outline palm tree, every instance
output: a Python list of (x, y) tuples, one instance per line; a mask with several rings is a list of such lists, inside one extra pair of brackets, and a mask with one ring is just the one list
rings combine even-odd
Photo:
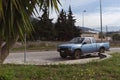
[(3, 62), (8, 55), (9, 55), (9, 51), (12, 47), (14, 44), (18, 39), (19, 37), (23, 42), (24, 38), (24, 35), (25, 33), (30, 34), (30, 33), (33, 29), (32, 25), (30, 21), (30, 16), (33, 14), (35, 14), (36, 8), (36, 6), (39, 6), (41, 10), (45, 4), (48, 8), (56, 8), (54, 9), (58, 11), (58, 4), (60, 3), (59, 0), (0, 0), (0, 63), (4, 63)]

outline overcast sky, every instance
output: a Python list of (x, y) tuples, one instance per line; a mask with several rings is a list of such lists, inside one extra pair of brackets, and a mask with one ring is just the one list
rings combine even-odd
[[(76, 20), (76, 25), (78, 26), (82, 26), (82, 14), (85, 9), (87, 11), (84, 14), (84, 26), (88, 27), (95, 28), (100, 26), (100, 9), (99, 4), (100, 0), (60, 0), (62, 5), (63, 6), (59, 8), (62, 9), (62, 8), (67, 11), (68, 11), (69, 5), (71, 5), (72, 10)], [(102, 7), (103, 23), (103, 27), (107, 26), (105, 25), (112, 26), (117, 26), (113, 28), (119, 28), (120, 31), (120, 0), (101, 0), (102, 2)], [(54, 18), (58, 17), (54, 14), (56, 13), (51, 13), (53, 14), (52, 17)]]

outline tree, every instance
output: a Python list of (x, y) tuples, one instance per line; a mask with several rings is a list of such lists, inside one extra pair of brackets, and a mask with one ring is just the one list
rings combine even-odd
[(30, 41), (34, 41), (39, 40), (39, 33), (42, 28), (40, 27), (41, 23), (40, 25), (40, 20), (36, 18), (31, 17), (31, 21), (33, 25), (34, 31), (33, 30), (31, 34), (32, 36), (27, 37), (27, 40)]
[(56, 37), (57, 40), (65, 40), (65, 38), (67, 37), (66, 34), (67, 30), (68, 32), (67, 27), (67, 22), (66, 24), (67, 20), (67, 17), (65, 11), (62, 9), (59, 15), (56, 23), (55, 24), (55, 28), (57, 36)]
[(45, 6), (43, 10), (43, 13), (41, 17), (40, 18), (40, 25), (41, 23), (40, 27), (43, 29), (40, 31), (39, 30), (40, 34), (39, 36), (43, 39), (41, 40), (52, 40), (54, 36), (54, 29), (52, 21), (54, 19), (49, 19), (49, 13), (47, 7)]
[(14, 44), (18, 39), (19, 37), (23, 42), (24, 38), (24, 34), (27, 33), (25, 34), (30, 34), (33, 29), (31, 22), (30, 23), (30, 18), (29, 18), (32, 13), (35, 14), (35, 12), (33, 12), (36, 7), (34, 6), (36, 5), (40, 6), (40, 9), (42, 9), (45, 2), (47, 6), (47, 7), (52, 8), (54, 7), (57, 11), (58, 10), (58, 6), (57, 6), (59, 2), (59, 0), (0, 0), (0, 63), (2, 63), (9, 54), (9, 50), (11, 49)]
[(33, 19), (32, 21), (34, 29), (34, 32), (33, 30), (32, 35), (29, 39), (30, 40), (56, 40), (54, 39), (55, 35), (54, 24), (52, 22), (53, 19), (50, 19), (49, 16), (49, 12), (46, 6), (44, 6), (42, 10), (43, 14), (39, 17), (37, 19)]
[(66, 12), (62, 9), (62, 11), (61, 11), (59, 16), (55, 25), (57, 35), (57, 39), (60, 40), (69, 40), (73, 38), (74, 37), (79, 36), (80, 32), (79, 34), (80, 31), (79, 30), (75, 25), (76, 20), (75, 22), (76, 18), (75, 20), (72, 12), (71, 7), (69, 7), (68, 13), (66, 16)]
[(76, 18), (75, 20), (72, 12), (71, 7), (72, 6), (69, 6), (68, 15), (67, 24), (68, 30), (67, 34), (68, 33), (67, 37), (68, 35), (68, 40), (72, 39), (71, 38), (79, 36), (80, 35), (79, 31), (80, 33), (79, 29), (75, 26)]
[(113, 34), (112, 37), (113, 40), (116, 41), (120, 41), (120, 34)]

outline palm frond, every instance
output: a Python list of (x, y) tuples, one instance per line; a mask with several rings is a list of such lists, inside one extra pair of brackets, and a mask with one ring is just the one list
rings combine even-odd
[(45, 4), (48, 8), (53, 8), (51, 9), (55, 8), (58, 12), (59, 11), (58, 6), (58, 4), (60, 4), (59, 0), (0, 0), (0, 37), (4, 38), (2, 39), (8, 41), (10, 40), (8, 39), (14, 38), (18, 35), (20, 38), (21, 39), (23, 40), (24, 39), (24, 35), (25, 33), (30, 34), (30, 33), (33, 29), (30, 19), (31, 14), (34, 13), (35, 15), (34, 11), (36, 9), (37, 11), (36, 6), (36, 5), (40, 7), (41, 10)]

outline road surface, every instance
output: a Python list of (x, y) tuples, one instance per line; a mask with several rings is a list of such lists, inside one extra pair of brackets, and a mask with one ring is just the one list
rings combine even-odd
[[(70, 58), (64, 59), (63, 59), (60, 57), (58, 52), (56, 51), (44, 51), (42, 52), (28, 52), (26, 53), (26, 57), (24, 56), (24, 52), (18, 53), (10, 53), (10, 54), (6, 59), (4, 62), (4, 64), (10, 64), (8, 63), (13, 64), (26, 64), (41, 65), (45, 65), (54, 64), (52, 65), (57, 64), (75, 64), (79, 63), (81, 64), (89, 62), (95, 60), (99, 60), (100, 58), (96, 55), (88, 57), (83, 57), (82, 59), (74, 60)], [(109, 53), (104, 55), (107, 55), (110, 53), (115, 52), (120, 52), (120, 48), (111, 48), (109, 52), (106, 53)]]

